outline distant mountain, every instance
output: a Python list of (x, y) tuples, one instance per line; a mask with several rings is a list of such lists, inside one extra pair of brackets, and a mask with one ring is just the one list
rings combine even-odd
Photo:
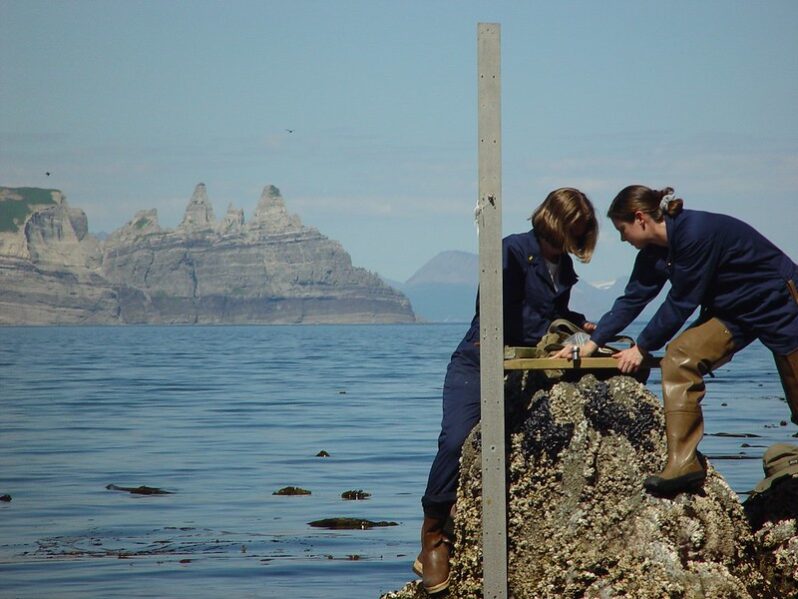
[[(476, 296), (478, 286), (479, 258), (477, 254), (460, 251), (445, 251), (435, 256), (425, 264), (403, 284), (391, 283), (395, 287), (402, 291), (410, 300), (417, 317), (430, 322), (470, 322), (474, 315)], [(602, 282), (594, 285), (582, 280), (573, 288), (570, 305), (573, 310), (583, 313), (590, 320), (596, 320), (610, 309), (615, 299), (623, 294), (627, 279), (623, 278), (610, 282)], [(663, 294), (645, 308), (639, 319), (649, 319), (664, 298)]]
[(428, 284), (447, 284), (472, 286), (475, 290), (478, 283), (479, 256), (470, 252), (458, 251), (444, 251), (432, 258), (405, 282), (406, 286), (410, 287)]
[(419, 319), (433, 322), (470, 322), (474, 315), (478, 278), (478, 255), (461, 251), (446, 251), (437, 255), (425, 264), (403, 284), (398, 288), (409, 298), (414, 311)]

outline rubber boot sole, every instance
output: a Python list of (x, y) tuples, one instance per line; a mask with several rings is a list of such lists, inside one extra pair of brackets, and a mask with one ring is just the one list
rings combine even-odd
[(706, 478), (706, 472), (702, 471), (697, 471), (677, 477), (671, 479), (667, 479), (656, 475), (646, 478), (643, 484), (645, 488), (649, 493), (659, 495), (673, 495), (682, 492), (693, 492), (699, 489)]
[(429, 587), (422, 585), (428, 594), (436, 594), (445, 591), (450, 585), (450, 575), (444, 581), (436, 585)]
[(412, 566), (412, 570), (417, 576), (422, 577), (423, 577), (423, 566), (421, 562), (418, 558), (416, 558)]
[[(424, 587), (428, 594), (433, 594), (440, 593), (448, 588), (450, 584), (450, 575), (446, 580), (440, 583), (429, 588)], [(423, 566), (419, 559), (415, 559), (412, 567), (412, 571), (419, 577), (423, 578)]]

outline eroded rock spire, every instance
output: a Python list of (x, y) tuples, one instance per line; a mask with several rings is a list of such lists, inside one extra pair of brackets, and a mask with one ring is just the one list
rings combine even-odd
[(187, 231), (198, 231), (211, 229), (215, 228), (216, 222), (212, 206), (208, 197), (204, 183), (199, 183), (196, 187), (188, 204), (182, 221), (178, 228)]
[(243, 209), (236, 209), (231, 202), (231, 204), (229, 204), (227, 212), (223, 218), (219, 223), (217, 227), (218, 232), (223, 235), (236, 234), (240, 233), (244, 224), (244, 214)]
[(272, 185), (267, 185), (263, 190), (249, 227), (270, 233), (291, 232), (298, 230), (302, 227), (299, 217), (288, 213), (283, 199), (278, 188)]

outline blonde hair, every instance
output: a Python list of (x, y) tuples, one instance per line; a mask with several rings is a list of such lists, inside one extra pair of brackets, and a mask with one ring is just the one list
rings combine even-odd
[(673, 196), (674, 192), (673, 188), (667, 187), (661, 190), (655, 190), (642, 185), (632, 185), (625, 188), (614, 198), (607, 212), (609, 218), (623, 222), (633, 222), (636, 211), (649, 214), (656, 222), (660, 222), (666, 214), (673, 217), (679, 214), (683, 208), (683, 200), (679, 198), (670, 199), (665, 207), (662, 200), (667, 196)]
[[(574, 188), (561, 188), (551, 192), (530, 217), (535, 233), (553, 246), (574, 255), (580, 261), (586, 263), (590, 261), (596, 245), (598, 236), (598, 225), (593, 205), (584, 193)], [(583, 234), (578, 236), (573, 234), (573, 229), (582, 223), (586, 226)]]

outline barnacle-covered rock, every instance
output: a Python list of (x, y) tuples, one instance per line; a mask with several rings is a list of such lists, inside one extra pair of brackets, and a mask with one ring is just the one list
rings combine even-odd
[(772, 585), (775, 597), (791, 597), (798, 596), (798, 478), (788, 476), (775, 482), (765, 493), (756, 493), (749, 497), (743, 505), (752, 527), (757, 541), (755, 558), (758, 562), (760, 569)]
[[(508, 586), (514, 599), (634, 597), (640, 599), (668, 597), (691, 598), (754, 598), (798, 596), (795, 574), (798, 554), (796, 523), (766, 524), (756, 537), (736, 494), (709, 463), (707, 479), (700, 492), (661, 499), (645, 493), (641, 483), (647, 475), (662, 470), (666, 454), (663, 416), (658, 399), (639, 382), (621, 375), (602, 382), (589, 374), (578, 381), (543, 386), (529, 378), (508, 382), (507, 395), (509, 406), (524, 406), (524, 417), (508, 423)], [(456, 539), (449, 596), (459, 598), (482, 597), (481, 512), (481, 436), (477, 426), (464, 446), (455, 523)], [(426, 596), (416, 582), (384, 597), (389, 599), (413, 599)], [(763, 552), (765, 541), (771, 549)]]

